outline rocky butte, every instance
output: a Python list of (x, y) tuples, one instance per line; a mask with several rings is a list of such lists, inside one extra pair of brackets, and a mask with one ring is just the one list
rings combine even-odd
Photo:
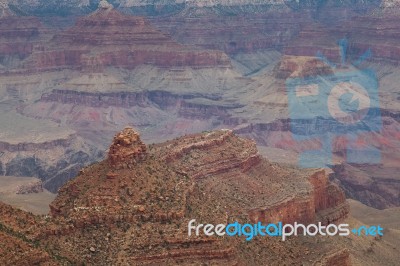
[[(61, 188), (57, 197), (51, 205), (51, 215), (46, 217), (34, 216), (3, 204), (0, 207), (0, 232), (7, 240), (7, 247), (15, 257), (3, 257), (14, 263), (33, 261), (45, 262), (51, 265), (86, 263), (100, 265), (118, 264), (123, 265), (190, 265), (204, 263), (215, 265), (274, 265), (278, 263), (297, 264), (308, 261), (317, 265), (350, 265), (349, 250), (358, 248), (360, 238), (294, 238), (284, 242), (274, 238), (258, 238), (250, 243), (238, 238), (187, 237), (187, 222), (192, 219), (212, 223), (274, 221), (313, 223), (320, 221), (325, 224), (340, 222), (348, 219), (349, 209), (342, 191), (328, 180), (324, 170), (318, 169), (305, 171), (272, 163), (260, 156), (254, 142), (237, 137), (231, 130), (222, 130), (186, 136), (160, 144), (147, 146), (141, 142), (140, 137), (134, 129), (126, 128), (115, 136), (106, 160), (82, 169), (79, 175)], [(17, 248), (30, 251), (16, 253)], [(289, 256), (282, 256), (282, 252), (286, 252)], [(368, 243), (374, 240), (362, 239)]]
[(168, 36), (151, 26), (144, 17), (133, 16), (124, 14), (102, 1), (96, 11), (89, 15), (78, 19), (75, 26), (56, 35), (47, 43), (37, 47), (31, 57), (25, 64), (25, 68), (34, 71), (53, 71), (63, 69), (70, 69), (90, 71), (100, 71), (108, 67), (117, 67), (131, 69), (143, 64), (149, 64), (162, 67), (185, 66), (200, 68), (214, 66), (229, 67), (229, 59), (223, 52), (210, 50), (204, 51), (192, 46), (182, 45), (174, 41)]

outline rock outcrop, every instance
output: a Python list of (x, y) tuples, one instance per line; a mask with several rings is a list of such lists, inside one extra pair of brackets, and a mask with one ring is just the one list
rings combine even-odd
[(113, 142), (109, 150), (108, 156), (108, 160), (112, 168), (130, 168), (134, 167), (138, 160), (142, 160), (146, 155), (146, 145), (141, 141), (138, 133), (131, 128), (125, 128), (122, 132), (118, 133), (114, 138)]

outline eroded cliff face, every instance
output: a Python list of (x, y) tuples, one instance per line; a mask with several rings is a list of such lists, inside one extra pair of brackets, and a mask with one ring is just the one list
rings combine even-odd
[[(58, 122), (64, 121), (67, 125), (73, 128), (91, 142), (106, 148), (107, 140), (112, 136), (115, 125), (124, 126), (128, 123), (142, 129), (150, 127), (154, 129), (146, 135), (146, 141), (158, 142), (165, 137), (177, 136), (182, 135), (182, 131), (190, 133), (212, 129), (219, 125), (230, 121), (231, 117), (230, 111), (240, 107), (240, 104), (220, 102), (220, 95), (209, 92), (205, 95), (201, 93), (195, 94), (183, 91), (179, 92), (170, 92), (162, 90), (144, 91), (133, 92), (128, 89), (128, 85), (123, 82), (119, 84), (115, 83), (107, 85), (104, 91), (96, 91), (96, 86), (81, 84), (74, 89), (57, 89), (42, 95), (41, 99), (34, 104), (27, 106), (22, 111), (24, 115), (38, 118), (51, 119)], [(86, 134), (90, 131), (98, 132), (96, 138)], [(116, 89), (112, 92), (114, 85)]]
[(253, 222), (261, 221), (265, 223), (270, 221), (277, 222), (281, 221), (293, 224), (294, 222), (309, 223), (316, 221), (318, 221), (326, 225), (340, 221), (346, 218), (349, 213), (349, 207), (342, 190), (337, 186), (328, 181), (328, 176), (324, 170), (314, 172), (308, 179), (311, 184), (311, 197), (307, 196), (303, 197), (295, 197), (289, 198), (271, 208), (252, 209), (249, 213), (249, 215)]
[[(306, 223), (333, 223), (347, 218), (348, 210), (342, 191), (329, 181), (324, 170), (319, 169), (305, 171), (269, 162), (258, 154), (255, 142), (237, 137), (229, 129), (186, 136), (160, 144), (147, 146), (146, 155), (137, 161), (143, 147), (138, 134), (133, 128), (127, 128), (115, 135), (108, 158), (104, 161), (82, 169), (77, 177), (65, 184), (52, 204), (50, 216), (40, 217), (0, 204), (0, 229), (8, 251), (3, 258), (18, 263), (29, 261), (52, 264), (77, 264), (82, 262), (95, 264), (174, 265), (190, 265), (204, 263), (219, 265), (257, 265), (281, 263), (300, 264), (306, 261), (314, 265), (351, 265), (351, 260), (363, 263), (372, 258), (365, 256), (367, 248), (380, 252), (385, 252), (384, 262), (390, 264), (397, 255), (392, 248), (386, 249), (385, 237), (379, 239), (364, 237), (325, 237), (317, 236), (312, 238), (294, 237), (284, 242), (276, 238), (256, 238), (249, 242), (237, 238), (199, 237), (187, 235), (187, 222), (194, 218), (199, 223), (254, 222), (263, 219), (269, 223), (280, 220), (288, 222), (296, 220)], [(345, 221), (355, 226), (361, 225), (351, 218)], [(115, 160), (120, 160), (122, 167), (115, 167)], [(282, 258), (282, 252), (289, 255)]]
[[(301, 171), (270, 163), (259, 155), (254, 142), (237, 137), (229, 130), (216, 131), (193, 135), (147, 147), (146, 156), (138, 160), (138, 149), (143, 149), (139, 136), (133, 129), (127, 128), (115, 136), (108, 158), (103, 162), (82, 169), (78, 176), (60, 189), (58, 196), (51, 205), (51, 217), (36, 222), (33, 216), (0, 206), (0, 212), (15, 212), (14, 216), (7, 218), (0, 216), (1, 221), (11, 230), (19, 230), (19, 225), (13, 217), (20, 217), (19, 221), (29, 222), (30, 226), (25, 228), (26, 241), (36, 241), (39, 251), (44, 245), (59, 262), (79, 263), (83, 261), (93, 263), (136, 263), (142, 265), (162, 264), (167, 265), (186, 265), (203, 262), (228, 265), (253, 265), (262, 262), (272, 263), (278, 258), (289, 263), (300, 263), (304, 258), (315, 263), (326, 261), (322, 265), (330, 265), (334, 262), (349, 262), (349, 254), (342, 248), (337, 248), (327, 242), (310, 244), (313, 251), (304, 253), (304, 243), (299, 237), (285, 243), (275, 239), (258, 239), (254, 244), (243, 242), (236, 238), (196, 237), (187, 237), (187, 222), (192, 219), (209, 223), (228, 223), (236, 220), (245, 222), (268, 221), (300, 222), (309, 223), (318, 221), (324, 211), (330, 212), (325, 221), (331, 223), (345, 218), (349, 212), (336, 212), (332, 210), (345, 204), (343, 193), (328, 181), (324, 171)], [(290, 250), (292, 256), (281, 258), (281, 250)], [(28, 253), (18, 259), (27, 259), (32, 255)], [(256, 216), (263, 212), (269, 215), (264, 217)], [(247, 257), (255, 252), (260, 255)], [(258, 249), (262, 245), (264, 252)]]

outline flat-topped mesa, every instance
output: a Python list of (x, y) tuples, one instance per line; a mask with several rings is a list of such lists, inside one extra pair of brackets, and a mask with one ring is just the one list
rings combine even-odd
[(146, 145), (142, 142), (138, 133), (134, 129), (127, 127), (119, 133), (114, 137), (113, 142), (109, 150), (108, 159), (110, 166), (116, 169), (126, 168), (130, 168), (139, 161), (143, 160), (146, 154)]

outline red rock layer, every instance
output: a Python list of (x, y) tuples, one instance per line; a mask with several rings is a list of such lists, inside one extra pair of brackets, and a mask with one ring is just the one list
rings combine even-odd
[(357, 18), (343, 27), (342, 31), (349, 34), (350, 50), (356, 55), (361, 55), (369, 49), (372, 51), (372, 59), (382, 59), (386, 61), (398, 63), (400, 60), (400, 47), (399, 43), (400, 39), (400, 30), (398, 26), (398, 22), (400, 18), (400, 14), (394, 14), (392, 15), (384, 13), (378, 16), (366, 16)]
[[(272, 175), (271, 171), (276, 171), (283, 183), (286, 178), (290, 179), (290, 176), (285, 176), (284, 171), (279, 172), (272, 166), (266, 166), (258, 153), (254, 143), (250, 141), (238, 140), (231, 131), (223, 131), (218, 134), (211, 133), (198, 139), (188, 137), (178, 145), (174, 145), (165, 155), (167, 160), (173, 163), (181, 158), (188, 160), (192, 156), (196, 158), (196, 164), (189, 167), (182, 162), (178, 163), (179, 168), (196, 179), (204, 179), (205, 183), (210, 182), (209, 186), (214, 183), (219, 183), (214, 179), (229, 180), (243, 180), (239, 182), (244, 184), (248, 182), (253, 185), (248, 189), (243, 188), (235, 191), (241, 198), (245, 198), (244, 194), (258, 193), (258, 200), (253, 202), (253, 208), (247, 209), (249, 217), (252, 222), (260, 221), (265, 222), (279, 222), (292, 223), (296, 222), (311, 223), (317, 219), (326, 224), (332, 223), (346, 218), (350, 211), (343, 192), (335, 185), (328, 180), (328, 176), (324, 170), (309, 173), (307, 180), (310, 184), (308, 196), (298, 192), (281, 191), (280, 201), (273, 202), (255, 203), (265, 195), (271, 195), (267, 188), (263, 189), (265, 180), (258, 180), (256, 176), (266, 173), (263, 178), (267, 180)], [(241, 152), (230, 154), (230, 143), (236, 143)], [(218, 157), (206, 156), (205, 152), (222, 155)], [(273, 183), (277, 177), (272, 177), (269, 182)], [(220, 191), (221, 195), (226, 193)], [(256, 207), (257, 203), (261, 206)]]

